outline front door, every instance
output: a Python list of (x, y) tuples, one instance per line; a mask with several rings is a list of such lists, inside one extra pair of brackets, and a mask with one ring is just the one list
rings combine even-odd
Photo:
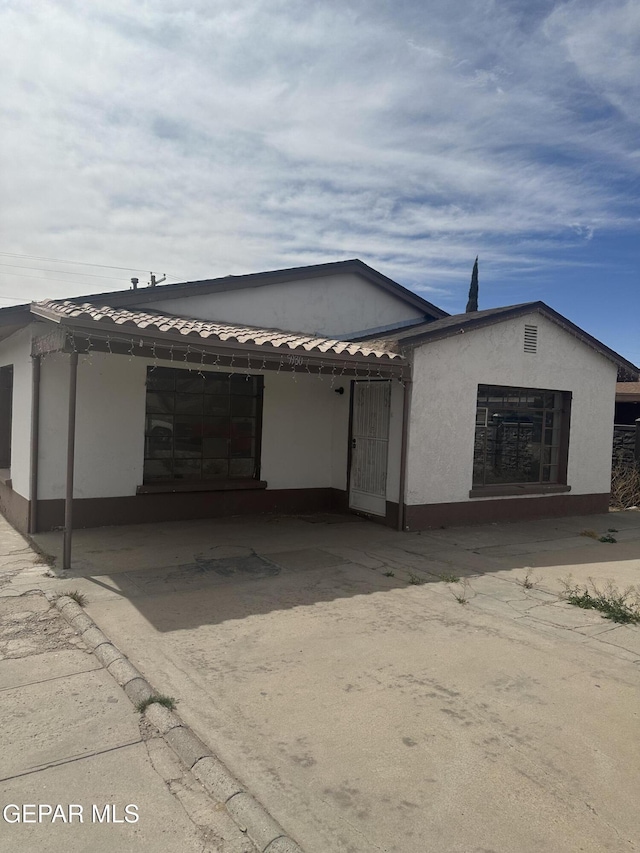
[(355, 381), (353, 385), (353, 408), (351, 438), (351, 458), (349, 504), (350, 508), (381, 516), (386, 515), (386, 490), (391, 384), (387, 381)]

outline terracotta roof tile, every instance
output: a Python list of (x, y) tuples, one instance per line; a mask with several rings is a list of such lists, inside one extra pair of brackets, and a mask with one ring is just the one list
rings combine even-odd
[(343, 354), (373, 358), (402, 360), (401, 356), (377, 342), (348, 342), (295, 332), (207, 321), (161, 313), (149, 313), (106, 306), (96, 306), (89, 303), (78, 304), (67, 300), (44, 300), (31, 305), (33, 313), (59, 320), (75, 320), (90, 321), (98, 325), (103, 324), (132, 327), (141, 331), (156, 331), (161, 333), (178, 332), (182, 335), (200, 338), (204, 340), (216, 339), (223, 341), (235, 340), (239, 343), (312, 352)]

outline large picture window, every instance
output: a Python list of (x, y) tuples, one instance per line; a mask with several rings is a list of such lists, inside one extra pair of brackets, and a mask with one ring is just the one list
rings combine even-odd
[(144, 482), (149, 483), (174, 480), (227, 480), (259, 478), (259, 451), (262, 404), (262, 377), (241, 374), (207, 373), (183, 369), (165, 368), (149, 368), (147, 377)]
[(568, 404), (570, 395), (565, 392), (527, 388), (480, 385), (478, 389), (474, 454), (473, 487), (514, 484), (560, 484), (566, 482), (566, 472), (568, 428)]

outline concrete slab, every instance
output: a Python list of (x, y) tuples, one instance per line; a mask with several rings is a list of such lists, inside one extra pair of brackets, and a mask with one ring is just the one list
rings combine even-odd
[(71, 673), (63, 679), (42, 681), (4, 690), (1, 695), (3, 711), (1, 737), (3, 760), (2, 777), (4, 777), (75, 759), (91, 752), (110, 750), (124, 742), (131, 743), (140, 741), (136, 716), (126, 697), (104, 670)]
[(92, 655), (78, 649), (62, 649), (30, 657), (28, 667), (22, 658), (0, 660), (0, 691), (19, 687), (26, 685), (40, 683), (69, 676), (101, 669), (100, 665)]
[[(181, 716), (309, 853), (368, 853), (375, 849), (419, 853), (429, 848), (465, 853), (469, 850), (572, 853), (630, 849), (640, 835), (639, 797), (638, 627), (612, 627), (597, 614), (573, 608), (559, 599), (564, 576), (585, 583), (590, 575), (625, 585), (640, 580), (639, 513), (403, 534), (368, 523), (311, 523), (298, 519), (225, 520), (77, 534), (77, 554), (84, 577), (72, 582), (96, 587), (87, 610), (158, 690), (177, 697)], [(252, 555), (270, 559), (282, 570), (274, 574), (196, 572), (201, 562)], [(605, 545), (579, 535), (585, 528), (605, 532), (609, 526), (625, 532), (617, 544)], [(438, 573), (462, 576), (466, 584), (443, 583)], [(529, 566), (536, 580), (533, 590), (521, 586)], [(411, 573), (427, 582), (409, 585)], [(454, 599), (464, 589), (467, 605)]]
[[(597, 850), (608, 849), (612, 820), (623, 841), (640, 831), (631, 801), (639, 792), (636, 773), (640, 752), (628, 742), (632, 731), (639, 734), (634, 709), (637, 698), (636, 676), (610, 657), (580, 651), (581, 636), (561, 645), (567, 629), (502, 619), (433, 595), (438, 584), (373, 591), (355, 596), (321, 595), (305, 603), (299, 584), (302, 578), (321, 588), (348, 578), (310, 570), (302, 576), (278, 576), (253, 587), (228, 585), (207, 595), (156, 596), (141, 612), (131, 603), (105, 601), (89, 607), (99, 622), (122, 641), (139, 667), (161, 679), (180, 700), (180, 713), (253, 788), (310, 852), (383, 849), (424, 852), (424, 838), (437, 839), (438, 849)], [(164, 611), (162, 637), (148, 632), (149, 623), (158, 624)], [(576, 707), (580, 707), (581, 727), (574, 727)], [(500, 807), (487, 810), (487, 796)], [(240, 595), (245, 615), (239, 619)]]
[[(8, 824), (3, 821), (0, 832), (4, 849), (22, 853), (39, 850), (54, 853), (84, 853), (88, 850), (105, 853), (116, 850), (126, 853), (155, 853), (159, 851), (182, 851), (186, 853), (201, 853), (203, 846), (202, 836), (179, 802), (175, 800), (162, 778), (154, 771), (149, 772), (149, 757), (144, 743), (140, 743), (50, 768), (36, 775), (25, 775), (0, 783), (0, 798), (4, 804), (13, 803), (79, 804), (83, 810), (83, 823), (44, 820), (41, 824)], [(124, 809), (128, 805), (137, 805), (138, 823), (113, 823), (113, 814), (119, 822), (125, 819)], [(110, 806), (111, 823), (99, 823), (93, 815), (94, 804), (102, 816), (106, 805)]]

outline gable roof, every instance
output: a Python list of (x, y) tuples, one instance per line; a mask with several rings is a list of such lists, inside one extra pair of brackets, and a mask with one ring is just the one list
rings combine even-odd
[(440, 318), (448, 316), (446, 312), (421, 297), (417, 294), (372, 268), (358, 259), (342, 261), (278, 270), (171, 284), (109, 292), (72, 298), (68, 301), (124, 307), (189, 296), (239, 290), (301, 280), (306, 280), (344, 273), (356, 274), (372, 284), (392, 294), (431, 318)]
[[(400, 329), (382, 336), (378, 335), (375, 343), (381, 345), (385, 342), (395, 342), (400, 349), (421, 345), (476, 329), (481, 328), (533, 313), (538, 313), (562, 328), (567, 332), (617, 365), (620, 378), (637, 379), (640, 371), (635, 365), (577, 326), (541, 301), (536, 301), (491, 309), (454, 315), (431, 322), (418, 324)], [(369, 335), (359, 339), (374, 343), (374, 335)]]
[(324, 354), (404, 361), (403, 357), (384, 347), (360, 342), (350, 342), (288, 331), (206, 321), (158, 312), (149, 313), (105, 306), (99, 307), (89, 303), (79, 305), (69, 300), (44, 300), (30, 305), (31, 313), (35, 316), (50, 321), (67, 325), (85, 332), (100, 331), (107, 333), (116, 329), (165, 337), (171, 339), (187, 338), (193, 345), (194, 339), (211, 344), (230, 343), (313, 353), (319, 356)]

